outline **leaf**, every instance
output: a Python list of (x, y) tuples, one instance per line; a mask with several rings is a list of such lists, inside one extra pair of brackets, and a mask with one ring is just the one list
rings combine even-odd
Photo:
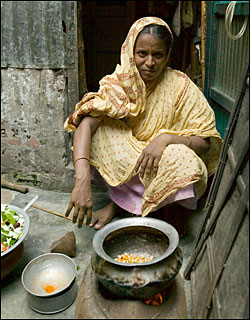
[(1, 219), (2, 221), (6, 221), (7, 219), (7, 217), (4, 211), (1, 211)]
[(15, 244), (16, 240), (15, 239), (11, 239), (9, 243), (9, 246), (11, 246)]
[(15, 220), (12, 215), (11, 213), (7, 212), (6, 211), (6, 215), (8, 219), (8, 223), (9, 221), (13, 226), (15, 224)]
[(9, 236), (9, 231), (5, 230), (2, 226), (1, 228), (1, 234), (6, 235), (4, 236)]
[(6, 241), (6, 237), (2, 232), (1, 234), (1, 242), (5, 242)]

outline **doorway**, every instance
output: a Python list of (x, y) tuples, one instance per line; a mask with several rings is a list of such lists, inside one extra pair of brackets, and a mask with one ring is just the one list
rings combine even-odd
[(85, 69), (87, 81), (87, 87), (88, 91), (98, 91), (99, 85), (99, 81), (106, 75), (114, 72), (116, 65), (120, 63), (120, 49), (133, 22), (139, 18), (147, 15), (148, 13), (146, 1), (81, 1), (82, 9), (82, 30), (84, 42), (84, 47)]

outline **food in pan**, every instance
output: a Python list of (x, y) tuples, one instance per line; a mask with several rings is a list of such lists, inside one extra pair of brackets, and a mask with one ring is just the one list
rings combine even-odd
[(143, 255), (139, 255), (137, 256), (133, 254), (129, 254), (125, 252), (126, 253), (117, 256), (117, 258), (113, 259), (119, 262), (126, 263), (140, 263), (149, 261), (153, 260), (154, 257), (152, 256), (148, 258), (144, 257)]

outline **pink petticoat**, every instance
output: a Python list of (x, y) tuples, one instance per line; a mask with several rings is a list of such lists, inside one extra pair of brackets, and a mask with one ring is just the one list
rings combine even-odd
[[(108, 185), (95, 168), (91, 166), (91, 179), (100, 182), (105, 183), (108, 189), (109, 195), (111, 200), (119, 206), (127, 211), (139, 216), (141, 215), (142, 201), (142, 196), (144, 192), (145, 188), (139, 179), (138, 175), (134, 176), (131, 180), (119, 186), (115, 187)], [(193, 210), (197, 209), (197, 198), (195, 192), (195, 185), (191, 184), (179, 190), (175, 193), (169, 196), (156, 207), (151, 211), (155, 211), (166, 205), (170, 203), (175, 202), (183, 206), (188, 209)]]

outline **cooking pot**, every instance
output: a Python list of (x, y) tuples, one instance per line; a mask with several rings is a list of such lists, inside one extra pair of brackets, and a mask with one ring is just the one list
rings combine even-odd
[[(181, 249), (178, 247), (179, 241), (178, 233), (174, 227), (167, 223), (158, 219), (143, 217), (137, 217), (133, 218), (126, 218), (115, 221), (108, 224), (96, 232), (93, 239), (93, 247), (94, 251), (91, 258), (91, 266), (99, 281), (112, 293), (117, 296), (125, 298), (141, 299), (148, 298), (166, 289), (171, 283), (180, 270), (183, 260)], [(137, 255), (142, 255), (146, 257), (154, 256), (153, 260), (139, 263), (124, 263), (114, 260), (119, 255), (126, 253)]]
[(23, 286), (27, 292), (28, 304), (35, 311), (44, 314), (53, 314), (62, 311), (71, 305), (76, 297), (77, 292), (76, 277), (76, 264), (71, 258), (63, 254), (57, 253), (48, 253), (38, 256), (29, 262), (23, 271), (21, 279)]

